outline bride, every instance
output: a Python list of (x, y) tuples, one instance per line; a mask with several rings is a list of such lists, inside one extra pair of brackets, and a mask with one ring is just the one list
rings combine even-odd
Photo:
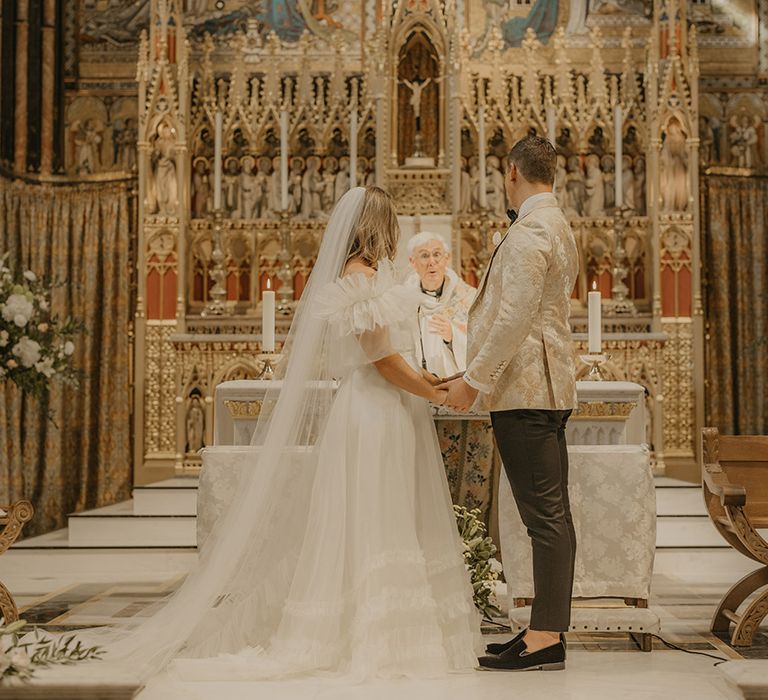
[(236, 496), (203, 545), (198, 565), (171, 600), (157, 613), (120, 641), (107, 644), (108, 660), (147, 677), (167, 665), (187, 680), (262, 679), (328, 672), (360, 679), (379, 677), (431, 677), (475, 668), (479, 625), (428, 401), (442, 405), (446, 397), (417, 367), (410, 343), (418, 299), (411, 288), (398, 283), (393, 263), (400, 231), (392, 198), (379, 187), (357, 188), (342, 196), (327, 225), (319, 255), (286, 342), (280, 387), (267, 393), (253, 443), (253, 464), (238, 486)]

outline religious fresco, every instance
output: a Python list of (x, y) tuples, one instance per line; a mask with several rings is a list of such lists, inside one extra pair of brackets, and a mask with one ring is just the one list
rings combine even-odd
[(472, 29), (482, 28), (479, 36), (474, 43), (475, 54), (480, 53), (486, 48), (495, 28), (499, 28), (505, 48), (520, 48), (529, 28), (533, 30), (541, 43), (546, 44), (556, 29), (560, 4), (559, 0), (483, 0), (470, 4), (469, 12)]

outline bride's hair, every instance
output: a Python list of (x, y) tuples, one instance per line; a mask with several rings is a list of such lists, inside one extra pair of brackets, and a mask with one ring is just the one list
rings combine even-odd
[(375, 267), (378, 261), (384, 259), (394, 259), (400, 234), (400, 230), (393, 198), (387, 191), (375, 186), (366, 186), (362, 210), (355, 228), (351, 245), (346, 258), (347, 263), (351, 258), (359, 258), (368, 264)]

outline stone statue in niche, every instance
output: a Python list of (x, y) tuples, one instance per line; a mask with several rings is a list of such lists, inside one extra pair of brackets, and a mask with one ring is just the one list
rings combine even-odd
[(264, 146), (262, 149), (262, 154), (270, 158), (273, 158), (279, 154), (280, 146), (280, 140), (276, 135), (274, 129), (271, 128), (266, 131), (264, 138)]
[(271, 159), (272, 167), (272, 172), (270, 180), (269, 199), (269, 210), (275, 215), (282, 210), (281, 169), (280, 160), (280, 156), (276, 156)]
[(554, 185), (554, 193), (562, 211), (567, 214), (567, 181), (566, 158), (563, 154), (558, 154), (556, 160), (556, 165)]
[(508, 155), (510, 149), (505, 139), (501, 129), (495, 129), (489, 141), (489, 153), (500, 159), (502, 163), (504, 158)]
[(135, 119), (130, 118), (126, 118), (124, 122), (115, 124), (113, 131), (114, 163), (124, 171), (129, 172), (135, 171), (137, 167), (137, 144), (138, 132)]
[(339, 127), (335, 127), (328, 145), (327, 152), (328, 155), (338, 159), (338, 158), (349, 153), (349, 145), (347, 141), (343, 136), (342, 131)]
[(635, 182), (632, 156), (627, 155), (623, 155), (622, 160), (622, 179), (623, 201), (623, 206), (632, 209), (636, 209), (635, 194)]
[(468, 128), (462, 128), (461, 133), (461, 144), (460, 148), (461, 152), (461, 157), (468, 159), (477, 151), (470, 131)]
[(627, 128), (623, 141), (623, 154), (628, 155), (631, 157), (636, 157), (642, 153), (642, 147), (639, 140), (636, 127), (634, 125), (630, 124)]
[(288, 187), (289, 191), (289, 210), (294, 214), (298, 214), (302, 211), (303, 175), (305, 168), (305, 162), (303, 158), (299, 157), (293, 157), (291, 161)]
[(302, 178), (302, 190), (301, 215), (306, 218), (315, 218), (319, 217), (323, 214), (322, 201), (322, 193), (324, 189), (324, 184), (320, 170), (320, 158), (316, 156), (310, 156), (306, 161), (306, 169)]
[(178, 191), (175, 149), (176, 145), (175, 130), (166, 122), (160, 123), (154, 142), (151, 157), (151, 176), (148, 190), (150, 212), (166, 216), (176, 216), (178, 203)]
[(600, 165), (600, 157), (594, 153), (587, 156), (585, 163), (586, 167), (586, 173), (584, 182), (586, 199), (585, 202), (584, 215), (588, 217), (597, 218), (604, 215), (605, 207), (605, 198), (603, 174)]
[(364, 134), (362, 141), (359, 148), (359, 154), (364, 157), (370, 159), (375, 157), (376, 153), (376, 136), (375, 129), (371, 127), (367, 127)]
[(675, 117), (669, 120), (663, 140), (660, 156), (660, 190), (662, 210), (667, 211), (683, 211), (687, 209), (689, 193), (688, 186), (688, 155), (686, 149), (686, 135), (680, 123)]
[(193, 163), (192, 188), (192, 209), (194, 218), (203, 218), (211, 207), (211, 201), (212, 191), (210, 183), (207, 160), (202, 157), (197, 157)]
[(614, 156), (607, 154), (601, 158), (601, 168), (603, 172), (604, 184), (604, 203), (607, 210), (615, 208), (615, 161)]
[(349, 170), (350, 162), (348, 156), (344, 156), (339, 159), (339, 168), (335, 178), (334, 189), (334, 203), (338, 201), (349, 188)]
[(495, 215), (501, 218), (505, 217), (506, 207), (506, 196), (504, 182), (504, 176), (501, 169), (500, 159), (493, 155), (489, 155), (486, 160), (486, 176), (487, 202), (489, 210), (495, 213)]
[(233, 131), (232, 140), (232, 144), (230, 149), (233, 156), (239, 160), (249, 149), (249, 145), (241, 129), (237, 128)]
[(229, 213), (231, 217), (236, 218), (240, 217), (240, 176), (238, 158), (231, 156), (225, 159), (223, 178), (222, 176), (222, 197), (224, 210)]
[(257, 210), (261, 197), (262, 193), (259, 189), (258, 177), (254, 170), (256, 162), (253, 156), (247, 155), (242, 158), (240, 162), (241, 167), (239, 187), (240, 195), (240, 210), (239, 214), (241, 218), (246, 219), (258, 218)]
[(365, 186), (374, 186), (376, 183), (376, 171), (375, 158), (370, 158), (369, 163), (367, 174), (365, 180)]
[(460, 159), (460, 181), (458, 211), (463, 213), (471, 211), (471, 181), (468, 168), (467, 158), (462, 156)]
[(188, 405), (186, 419), (186, 425), (187, 443), (186, 450), (188, 454), (194, 454), (204, 447), (205, 429), (205, 413), (200, 396), (196, 394), (191, 397)]
[(98, 171), (101, 165), (100, 151), (103, 138), (100, 126), (100, 122), (94, 119), (87, 119), (78, 129), (75, 135), (75, 161), (76, 165), (75, 169), (78, 174), (92, 174)]
[(257, 192), (253, 217), (255, 218), (268, 218), (271, 214), (271, 175), (270, 177), (271, 162), (268, 157), (263, 156), (258, 159), (257, 170), (255, 185)]
[(635, 208), (639, 215), (643, 216), (647, 214), (646, 203), (646, 162), (644, 156), (637, 156), (634, 161), (634, 202)]
[(602, 157), (606, 151), (606, 140), (601, 126), (596, 126), (589, 139), (589, 143), (591, 152), (597, 154), (598, 157)]
[(332, 156), (328, 156), (324, 159), (323, 166), (322, 177), (323, 187), (321, 196), (322, 210), (329, 214), (335, 203), (335, 187), (336, 177), (338, 170), (338, 161), (336, 157)]
[(758, 149), (758, 131), (755, 124), (760, 124), (759, 117), (752, 118), (748, 115), (743, 114), (740, 116), (734, 115), (730, 121), (731, 130), (729, 135), (731, 158), (732, 165), (743, 168), (754, 168), (760, 164)]
[(579, 156), (574, 155), (567, 159), (566, 192), (567, 190), (566, 207), (572, 214), (579, 216), (583, 216), (586, 197), (586, 189), (584, 176)]
[(315, 141), (311, 136), (307, 128), (301, 128), (298, 133), (297, 142), (296, 155), (305, 159), (310, 156), (315, 154)]
[(569, 127), (564, 127), (556, 138), (557, 152), (568, 158), (572, 157), (576, 152), (572, 139)]
[(196, 151), (198, 155), (210, 159), (215, 155), (215, 146), (214, 139), (209, 128), (203, 127), (200, 133), (200, 140), (199, 145)]

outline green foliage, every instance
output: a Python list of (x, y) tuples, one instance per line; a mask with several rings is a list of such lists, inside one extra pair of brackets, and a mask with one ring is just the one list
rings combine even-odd
[(501, 616), (501, 612), (495, 603), (495, 584), (502, 570), (501, 564), (494, 556), (498, 550), (488, 535), (485, 525), (479, 518), (481, 514), (479, 509), (469, 510), (461, 506), (454, 505), (454, 512), (456, 517), (458, 529), (464, 543), (464, 563), (471, 577), (475, 607), (488, 619)]
[[(88, 660), (100, 659), (105, 652), (99, 647), (84, 647), (81, 642), (76, 640), (75, 635), (57, 638), (45, 637), (36, 629), (32, 636), (26, 635), (23, 639), (18, 635), (26, 625), (26, 620), (20, 620), (12, 624), (0, 628), (0, 686), (31, 680), (37, 670), (55, 665), (69, 665)], [(10, 644), (5, 640), (10, 639)]]

